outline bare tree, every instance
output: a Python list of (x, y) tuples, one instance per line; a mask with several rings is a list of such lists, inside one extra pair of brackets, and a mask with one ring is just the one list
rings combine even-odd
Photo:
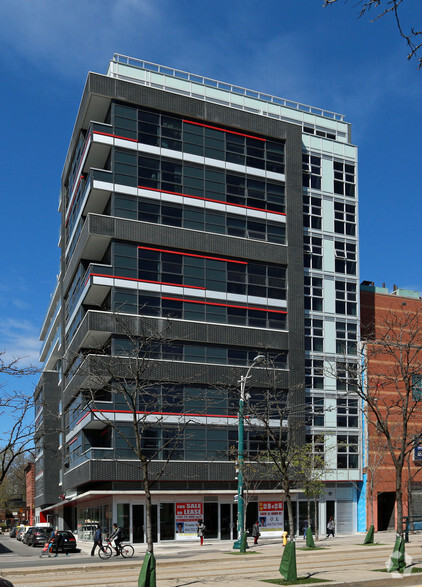
[[(418, 63), (418, 69), (422, 68), (422, 59), (419, 55), (422, 45), (421, 39), (422, 31), (412, 27), (407, 31), (405, 31), (402, 22), (402, 10), (406, 0), (358, 0), (357, 4), (360, 6), (359, 16), (361, 17), (375, 10), (379, 9), (378, 13), (369, 22), (373, 22), (386, 15), (391, 14), (395, 20), (400, 36), (405, 40), (409, 51), (407, 58), (409, 60), (413, 58), (417, 59)], [(324, 7), (338, 2), (338, 0), (324, 0)], [(406, 3), (409, 7), (409, 2)]]
[[(112, 355), (105, 349), (99, 349), (98, 354), (91, 358), (89, 371), (84, 373), (86, 368), (82, 362), (79, 373), (86, 375), (85, 394), (86, 408), (94, 419), (102, 424), (102, 431), (95, 430), (91, 440), (94, 444), (111, 443), (111, 432), (122, 440), (125, 447), (121, 452), (126, 454), (129, 460), (135, 458), (135, 471), (140, 471), (140, 476), (145, 494), (146, 532), (148, 552), (153, 554), (152, 509), (152, 487), (162, 476), (167, 465), (178, 448), (183, 434), (191, 420), (182, 414), (182, 399), (178, 386), (182, 383), (169, 380), (162, 371), (163, 362), (156, 360), (159, 347), (166, 346), (170, 355), (173, 342), (167, 335), (168, 325), (161, 319), (161, 331), (155, 323), (150, 326), (148, 321), (121, 314), (115, 313), (111, 315), (113, 323), (113, 331), (119, 333), (121, 338), (120, 348)], [(108, 396), (118, 405), (121, 418), (102, 401)]]
[(34, 366), (21, 366), (21, 358), (15, 358), (7, 359), (6, 354), (3, 350), (0, 354), (0, 375), (3, 379), (0, 383), (0, 417), (5, 423), (4, 428), (0, 435), (0, 486), (8, 474), (16, 459), (27, 452), (33, 446), (33, 419), (30, 413), (33, 407), (33, 397), (15, 389), (8, 389), (9, 382), (19, 378), (30, 376), (38, 372)]
[(371, 436), (368, 440), (367, 447), (368, 452), (367, 457), (366, 466), (368, 478), (368, 486), (367, 503), (369, 502), (370, 509), (371, 525), (374, 525), (374, 500), (376, 493), (376, 488), (383, 478), (383, 474), (382, 470), (385, 462), (386, 452), (388, 449), (384, 436), (380, 437), (376, 437)]
[(422, 439), (422, 430), (420, 424), (422, 413), (422, 393), (420, 393), (420, 380), (422, 372), (422, 314), (420, 310), (413, 312), (402, 309), (398, 310), (390, 310), (374, 325), (363, 332), (363, 348), (362, 369), (357, 364), (342, 362), (337, 364), (337, 381), (348, 393), (357, 394), (364, 402), (367, 415), (368, 434), (383, 436), (386, 452), (395, 472), (395, 490), (397, 513), (397, 534), (403, 535), (403, 471), (407, 456)]
[(294, 467), (298, 479), (307, 499), (307, 519), (308, 527), (312, 527), (311, 514), (311, 503), (313, 500), (314, 508), (314, 527), (316, 540), (318, 537), (319, 530), (318, 523), (317, 501), (321, 494), (325, 486), (324, 479), (329, 471), (325, 459), (325, 440), (323, 436), (314, 436), (304, 445), (298, 447), (295, 458)]
[(11, 510), (15, 500), (25, 501), (26, 493), (26, 478), (25, 469), (28, 462), (28, 458), (32, 455), (28, 454), (23, 454), (16, 457), (13, 463), (9, 468), (8, 473), (0, 486), (0, 509)]
[(305, 440), (304, 409), (304, 404), (297, 405), (293, 398), (294, 390), (282, 390), (279, 385), (279, 374), (277, 370), (268, 366), (267, 371), (269, 386), (259, 397), (252, 397), (248, 407), (248, 425), (261, 437), (260, 448), (256, 456), (261, 465), (265, 465), (270, 478), (276, 480), (283, 491), (286, 500), (290, 539), (293, 540), (295, 533), (292, 500), (292, 490), (299, 484), (299, 475), (296, 465)]

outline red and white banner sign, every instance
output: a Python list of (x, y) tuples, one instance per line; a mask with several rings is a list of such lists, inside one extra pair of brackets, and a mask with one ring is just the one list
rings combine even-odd
[(259, 519), (260, 531), (261, 533), (270, 532), (282, 532), (284, 528), (284, 503), (279, 501), (275, 502), (265, 501), (267, 502), (259, 502)]
[(176, 539), (192, 538), (197, 532), (197, 524), (198, 520), (203, 519), (203, 502), (187, 502), (185, 503), (176, 503), (176, 512), (175, 521)]

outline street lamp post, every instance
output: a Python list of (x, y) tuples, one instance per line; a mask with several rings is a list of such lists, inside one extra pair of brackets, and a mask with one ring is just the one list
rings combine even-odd
[(242, 375), (239, 382), (240, 384), (240, 392), (238, 418), (238, 454), (237, 458), (238, 472), (237, 515), (237, 539), (232, 547), (235, 549), (240, 549), (243, 530), (244, 528), (244, 517), (245, 513), (243, 492), (244, 472), (244, 406), (246, 399), (245, 389), (247, 381), (250, 377), (250, 373), (253, 367), (265, 360), (265, 355), (257, 355), (254, 359), (244, 376)]

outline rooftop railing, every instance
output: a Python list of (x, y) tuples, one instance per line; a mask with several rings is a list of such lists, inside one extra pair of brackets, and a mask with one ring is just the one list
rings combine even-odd
[(260, 100), (307, 113), (312, 114), (339, 121), (344, 121), (344, 115), (296, 102), (253, 90), (230, 84), (210, 78), (196, 75), (185, 71), (165, 66), (119, 54), (115, 53), (112, 61), (119, 64), (129, 65), (128, 66), (169, 76), (210, 87), (226, 91), (243, 96)]

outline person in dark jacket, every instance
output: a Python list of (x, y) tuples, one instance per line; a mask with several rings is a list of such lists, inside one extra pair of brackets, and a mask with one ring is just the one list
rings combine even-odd
[[(52, 539), (51, 537), (52, 547), (52, 554), (54, 551), (54, 557), (58, 557), (58, 551), (59, 549), (62, 545), (63, 538), (61, 534), (59, 532), (57, 528), (54, 533), (54, 535), (52, 532)], [(68, 556), (68, 553), (66, 553), (66, 556)]]
[(100, 524), (97, 524), (96, 529), (94, 535), (94, 541), (93, 546), (91, 552), (91, 556), (94, 556), (97, 546), (102, 550), (103, 550), (102, 539), (102, 532)]
[(253, 526), (252, 529), (252, 536), (254, 539), (254, 545), (257, 545), (260, 534), (260, 528), (259, 523), (260, 522), (256, 521)]

